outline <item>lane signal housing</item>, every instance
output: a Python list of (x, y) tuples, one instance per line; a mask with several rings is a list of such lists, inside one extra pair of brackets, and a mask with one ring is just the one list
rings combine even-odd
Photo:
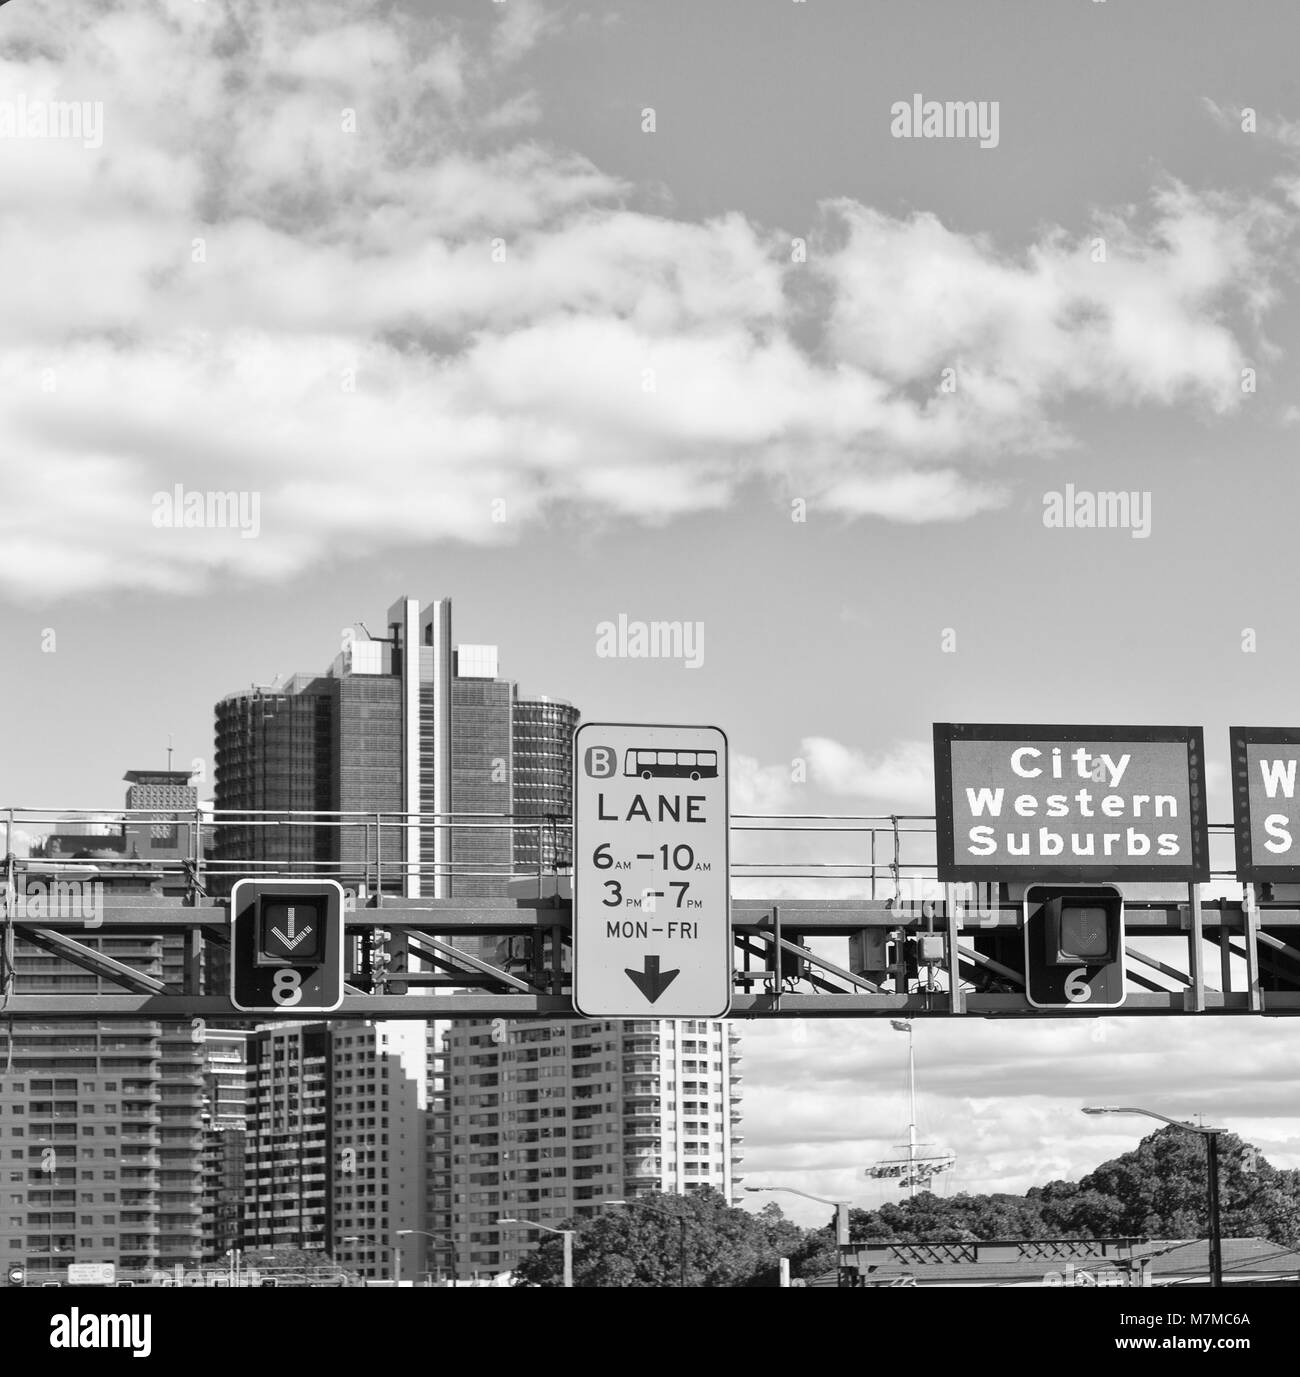
[(277, 1013), (290, 1017), (335, 1011), (342, 1005), (344, 989), (344, 893), (338, 881), (330, 879), (245, 879), (231, 887), (231, 1002), (240, 1012)]
[(1028, 885), (1024, 898), (1025, 990), (1028, 1002), (1036, 1008), (1086, 1011), (1121, 1007), (1125, 999), (1124, 903), (1121, 891), (1113, 885), (1042, 885)]

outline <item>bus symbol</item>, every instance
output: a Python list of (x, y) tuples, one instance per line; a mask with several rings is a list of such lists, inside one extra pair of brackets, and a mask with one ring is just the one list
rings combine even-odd
[(654, 778), (689, 778), (693, 780), (704, 778), (716, 778), (718, 774), (718, 756), (716, 751), (675, 751), (628, 749), (625, 756), (623, 775), (648, 780)]

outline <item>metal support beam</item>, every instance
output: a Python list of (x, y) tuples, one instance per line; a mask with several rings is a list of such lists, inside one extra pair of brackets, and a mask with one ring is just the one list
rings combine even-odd
[(1220, 923), (1218, 942), (1220, 959), (1221, 989), (1225, 992), (1230, 992), (1232, 988), (1231, 958), (1232, 954), (1228, 928), (1226, 918), (1222, 911), (1224, 902), (1220, 898), (1219, 905), (1220, 911), (1219, 915)]
[(1190, 932), (1188, 937), (1190, 977), (1187, 994), (1188, 1008), (1194, 1012), (1203, 1012), (1205, 1005), (1205, 989), (1203, 925), (1199, 886), (1195, 883), (1188, 883), (1189, 902), (1188, 911)]
[[(738, 900), (733, 903), (734, 1017), (1093, 1017), (1084, 1011), (1035, 1011), (1024, 998), (1023, 974), (962, 943), (964, 915), (950, 890), (942, 923), (925, 924), (947, 937), (948, 992), (892, 990), (849, 970), (833, 943), (862, 930), (919, 932), (922, 915), (900, 912), (886, 900)], [(384, 896), (345, 913), (349, 939), (387, 928), (409, 941), (413, 962), (424, 969), (400, 973), (412, 994), (362, 990), (360, 967), (350, 961), (344, 1005), (329, 1018), (576, 1017), (569, 997), (566, 948), (570, 940), (571, 907), (563, 899), (437, 899)], [(1126, 902), (1126, 931), (1146, 948), (1164, 954), (1157, 940), (1169, 939), (1167, 960), (1128, 948), (1132, 963), (1127, 1000), (1107, 1016), (1198, 1013), (1300, 1015), (1300, 906), (1270, 899), (1262, 908), (1253, 889), (1242, 903), (1221, 899), (1198, 907), (1192, 890), (1174, 899)], [(229, 924), (225, 902), (180, 894), (152, 895), (106, 889), (96, 917), (94, 935), (184, 936), (183, 959), (172, 986), (90, 946), (86, 922), (69, 914), (23, 920), (16, 912), (11, 930), (20, 950), (27, 941), (130, 992), (118, 995), (39, 994), (41, 973), (16, 975), (5, 1013), (22, 1018), (240, 1018), (223, 992), (199, 996), (205, 954), (228, 945)], [(1195, 961), (1197, 907), (1204, 941), (1218, 945), (1224, 970), (1236, 954), (1246, 961), (1250, 989), (1217, 991), (1204, 983), (1204, 962)], [(502, 969), (457, 946), (464, 940), (496, 936), (526, 941), (530, 964)], [(999, 903), (979, 926), (1015, 935), (1021, 921), (1019, 906)], [(806, 975), (799, 994), (781, 988), (780, 961), (786, 952), (798, 958)], [(1006, 984), (1001, 991), (962, 989), (962, 983), (985, 984), (989, 975)], [(453, 1007), (439, 996), (445, 987), (466, 991)], [(1164, 989), (1137, 968), (1183, 987)], [(1278, 988), (1263, 991), (1260, 974)], [(17, 908), (9, 889), (5, 907)], [(363, 945), (350, 941), (351, 957)]]
[(945, 903), (947, 968), (949, 984), (949, 1012), (955, 1015), (963, 1014), (963, 993), (960, 972), (960, 951), (959, 936), (962, 915), (960, 902), (956, 897), (957, 889), (949, 884), (946, 888)]
[(1257, 943), (1259, 934), (1257, 895), (1254, 884), (1243, 884), (1244, 895), (1243, 906), (1244, 941), (1247, 972), (1247, 995), (1251, 1011), (1260, 1011), (1263, 1007), (1263, 996), (1260, 981)]
[[(342, 1007), (326, 1016), (331, 1020), (390, 1019), (444, 1020), (449, 1017), (478, 1020), (494, 1018), (579, 1018), (568, 996), (470, 993), (452, 1002), (441, 996), (367, 995), (346, 987)], [(69, 996), (13, 995), (4, 1012), (17, 1018), (77, 1018), (183, 1020), (198, 1016), (212, 1020), (244, 1018), (224, 996), (147, 995), (143, 994)], [(902, 994), (784, 994), (779, 1012), (768, 994), (734, 995), (731, 1018), (798, 1017), (856, 1018), (871, 1017), (917, 1018), (948, 1017), (946, 1006), (934, 1007), (925, 992)], [(968, 1017), (1010, 1018), (1031, 1021), (1046, 1017), (1091, 1018), (1095, 1013), (1033, 1009), (1020, 993), (966, 993)], [(1158, 1016), (1184, 1013), (1182, 992), (1138, 992), (1130, 992), (1122, 1009), (1104, 1011), (1106, 1016)], [(1207, 1010), (1215, 1013), (1251, 1015), (1245, 993), (1229, 995), (1207, 995)], [(1300, 991), (1268, 995), (1268, 1014), (1300, 1016)], [(259, 1021), (271, 1021), (270, 1015), (258, 1015)]]

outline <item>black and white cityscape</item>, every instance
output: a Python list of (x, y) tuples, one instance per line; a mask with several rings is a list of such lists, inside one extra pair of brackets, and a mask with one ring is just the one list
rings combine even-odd
[(137, 0), (0, 0), (0, 1311), (47, 1308), (35, 1346), (176, 1354), (165, 1315), (273, 1304), (267, 1290), (360, 1316), (381, 1305), (474, 1305), (466, 1290), (885, 1289), (914, 1325), (928, 1286), (1013, 1326), (1027, 1316), (1098, 1316), (1092, 1350), (1263, 1348), (1264, 1292), (1300, 1285), (1300, 1101), (1291, 1031), (1300, 1012), (1300, 642), (1293, 633), (1300, 243), (1300, 16), (1283, 0), (1239, 8), (1213, 0), (930, 0), (907, 7), (843, 0)]

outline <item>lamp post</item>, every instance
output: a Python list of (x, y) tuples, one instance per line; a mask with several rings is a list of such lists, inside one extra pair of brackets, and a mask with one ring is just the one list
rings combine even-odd
[(1192, 1125), (1144, 1108), (1112, 1106), (1089, 1106), (1081, 1108), (1083, 1113), (1091, 1115), (1123, 1114), (1149, 1117), (1163, 1122), (1177, 1129), (1205, 1137), (1207, 1146), (1207, 1203), (1209, 1219), (1209, 1266), (1211, 1287), (1223, 1287), (1219, 1187), (1218, 1136), (1226, 1130), (1219, 1128), (1208, 1128)]
[[(400, 1229), (396, 1231), (396, 1237), (401, 1237), (416, 1234), (432, 1239), (436, 1242), (445, 1242), (448, 1246), (451, 1256), (452, 1264), (451, 1268), (453, 1285), (457, 1281), (456, 1250), (455, 1240), (448, 1236), (435, 1234), (427, 1231), (411, 1229)], [(395, 1246), (395, 1259), (397, 1252), (397, 1247)]]
[(374, 1235), (366, 1235), (362, 1236), (354, 1235), (340, 1237), (337, 1241), (339, 1244), (345, 1246), (352, 1245), (367, 1244), (374, 1245), (376, 1239)]
[[(839, 1257), (839, 1277), (843, 1277), (843, 1250), (849, 1246), (849, 1214), (850, 1202), (820, 1196), (796, 1188), (776, 1186), (752, 1186), (743, 1188), (748, 1192), (780, 1192), (793, 1194), (822, 1203), (836, 1206), (836, 1240)], [(841, 1279), (838, 1284), (843, 1284)]]
[(574, 1230), (559, 1229), (534, 1221), (528, 1221), (515, 1218), (499, 1218), (498, 1223), (515, 1225), (542, 1230), (561, 1235), (563, 1239), (563, 1287), (573, 1288), (573, 1244)]
[[(665, 1210), (645, 1201), (637, 1201), (635, 1205), (668, 1218), (677, 1218), (681, 1228), (679, 1248), (679, 1288), (686, 1288), (686, 1238), (688, 1219), (686, 1214)], [(624, 1199), (615, 1199), (601, 1202), (605, 1206), (627, 1206), (635, 1203)]]
[(846, 1247), (849, 1243), (849, 1210), (851, 1202), (824, 1197), (800, 1190), (796, 1188), (777, 1186), (744, 1186), (745, 1191), (753, 1193), (762, 1192), (781, 1192), (793, 1194), (822, 1203), (835, 1206), (836, 1210), (836, 1239), (838, 1247)]

